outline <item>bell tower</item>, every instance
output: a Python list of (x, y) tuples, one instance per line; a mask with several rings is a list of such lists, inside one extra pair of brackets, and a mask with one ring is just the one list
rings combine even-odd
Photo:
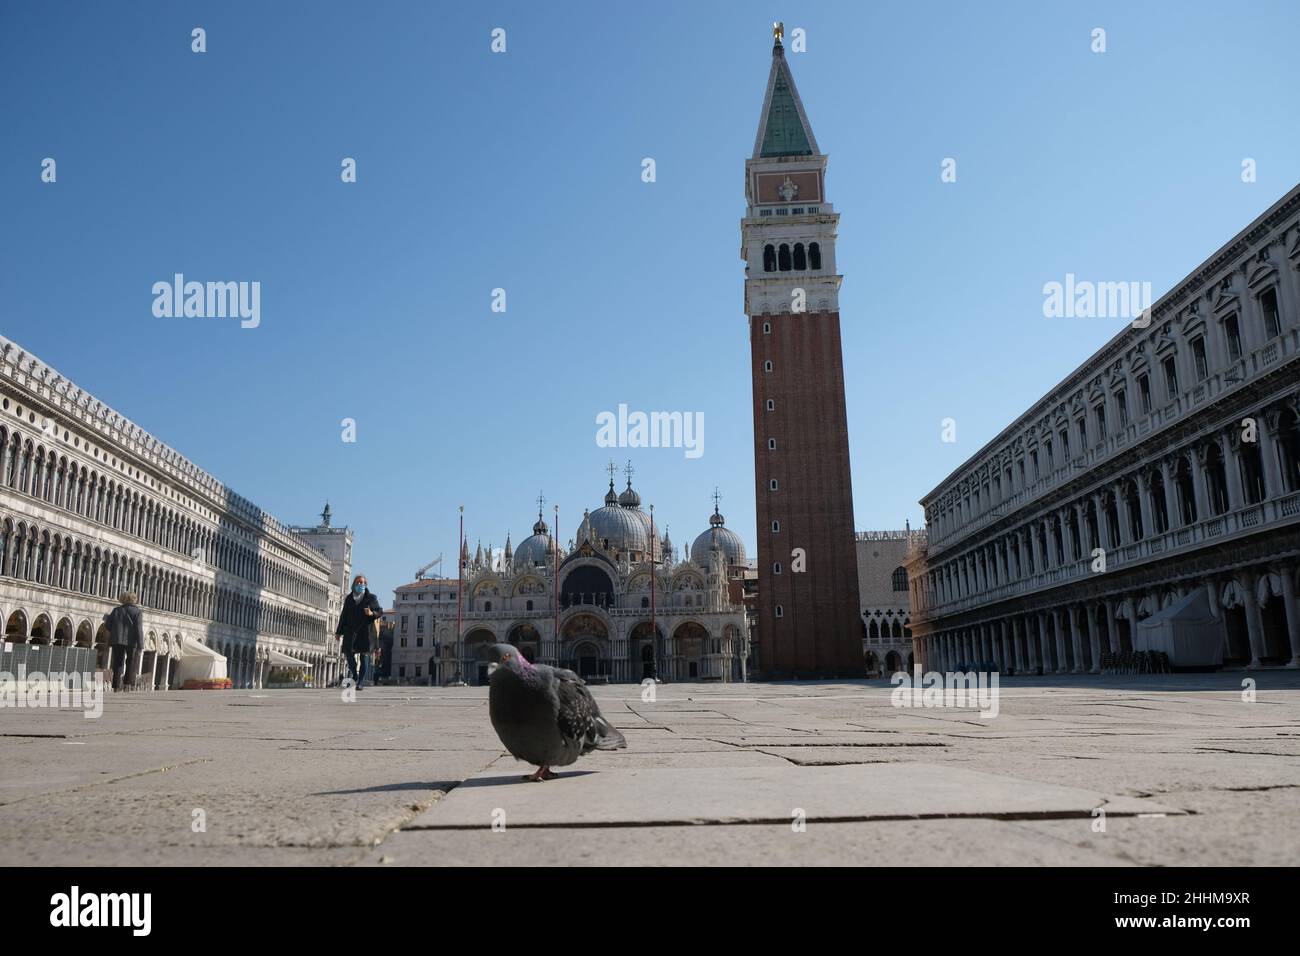
[(742, 257), (746, 262), (745, 303), (751, 343), (758, 555), (759, 670), (767, 678), (857, 676), (864, 672), (838, 294), (842, 278), (836, 271), (835, 243), (839, 217), (825, 197), (826, 156), (820, 152), (784, 53), (782, 24), (776, 24), (770, 68), (753, 153), (745, 165), (746, 214), (741, 223)]

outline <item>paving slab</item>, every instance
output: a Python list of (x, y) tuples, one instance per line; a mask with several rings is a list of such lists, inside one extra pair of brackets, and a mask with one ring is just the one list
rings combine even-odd
[(1108, 813), (1181, 813), (1176, 809), (1145, 800), (931, 764), (901, 763), (794, 768), (786, 766), (683, 769), (607, 769), (592, 761), (590, 769), (562, 769), (557, 778), (542, 784), (523, 782), (519, 770), (487, 770), (469, 779), (405, 827), (460, 828), (489, 827), (501, 810), (510, 825), (530, 827), (631, 824), (724, 823), (789, 820), (796, 807), (804, 811), (808, 820), (859, 820), (926, 817), (981, 816), (1006, 818), (1063, 815), (1088, 817), (1095, 808), (1105, 806)]
[[(606, 827), (567, 829), (490, 829), (398, 831), (380, 847), (365, 852), (365, 866), (715, 866), (721, 863), (731, 866), (1123, 866), (1133, 862), (1118, 859), (1103, 846), (1092, 846), (1033, 830), (1018, 830), (1005, 822), (977, 819), (809, 824), (803, 832), (794, 832), (790, 824)], [(1078, 821), (1071, 824), (1086, 831), (1087, 823)]]

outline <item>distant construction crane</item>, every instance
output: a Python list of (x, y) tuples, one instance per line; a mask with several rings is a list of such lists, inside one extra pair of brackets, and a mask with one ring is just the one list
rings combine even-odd
[(438, 558), (422, 567), (415, 573), (415, 580), (424, 580), (426, 572), (436, 566), (441, 566), (443, 558), (441, 553)]

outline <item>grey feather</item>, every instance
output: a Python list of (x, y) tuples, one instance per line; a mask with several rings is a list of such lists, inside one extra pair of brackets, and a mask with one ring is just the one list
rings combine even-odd
[(489, 715), (493, 726), (506, 749), (516, 758), (543, 767), (567, 766), (593, 750), (626, 748), (626, 739), (603, 716), (582, 679), (570, 670), (529, 664), (518, 656), (518, 650), (510, 645), (497, 645), (492, 648), (499, 664), (489, 679)]

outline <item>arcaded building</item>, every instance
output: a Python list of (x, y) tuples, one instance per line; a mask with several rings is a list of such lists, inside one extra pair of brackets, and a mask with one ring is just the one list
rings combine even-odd
[[(161, 689), (174, 685), (181, 660), (200, 643), (224, 655), (234, 686), (254, 687), (276, 668), (302, 669), (321, 681), (334, 674), (335, 654), (329, 640), (330, 560), (248, 500), (8, 339), (0, 337), (0, 612), (8, 645), (21, 647), (25, 659), (74, 660), (108, 668), (106, 616), (122, 591), (136, 591), (145, 617), (145, 647), (137, 663), (137, 685)], [(56, 650), (38, 655), (27, 653), (43, 644)], [(85, 653), (56, 653), (60, 647), (85, 649)]]
[(1133, 653), (1137, 628), (1146, 635), (1154, 623), (1204, 628), (1225, 666), (1300, 666), (1300, 618), (1296, 599), (1300, 549), (1300, 191), (1297, 186), (1235, 236), (922, 499), (929, 537), (908, 561), (913, 634), (926, 666), (945, 668), (977, 661), (1030, 672), (1096, 672), (1106, 657)]
[(612, 477), (602, 506), (586, 512), (568, 546), (559, 545), (540, 509), (530, 535), (512, 550), (509, 535), (502, 551), (477, 544), (471, 556), (467, 542), (462, 553), (463, 579), (420, 579), (395, 589), (396, 625), (392, 675), (401, 683), (484, 684), (488, 675), (488, 648), (495, 643), (513, 643), (528, 660), (571, 669), (590, 681), (637, 682), (644, 680), (730, 682), (744, 680), (748, 640), (742, 582), (748, 568), (742, 541), (727, 525), (716, 504), (707, 526), (678, 557), (667, 531), (652, 523), (629, 474), (625, 491), (616, 493)]
[(857, 555), (858, 589), (861, 612), (861, 646), (866, 675), (887, 677), (900, 670), (911, 670), (915, 662), (912, 639), (908, 576), (905, 564), (910, 549), (924, 539), (924, 533), (907, 529), (858, 532), (855, 537)]
[(863, 674), (851, 479), (838, 294), (842, 278), (837, 272), (835, 250), (839, 217), (825, 196), (826, 156), (820, 152), (786, 58), (778, 25), (753, 153), (745, 165), (746, 214), (742, 220), (742, 257), (746, 262), (744, 295), (751, 349), (758, 558), (757, 611), (758, 675), (770, 678), (854, 676)]

